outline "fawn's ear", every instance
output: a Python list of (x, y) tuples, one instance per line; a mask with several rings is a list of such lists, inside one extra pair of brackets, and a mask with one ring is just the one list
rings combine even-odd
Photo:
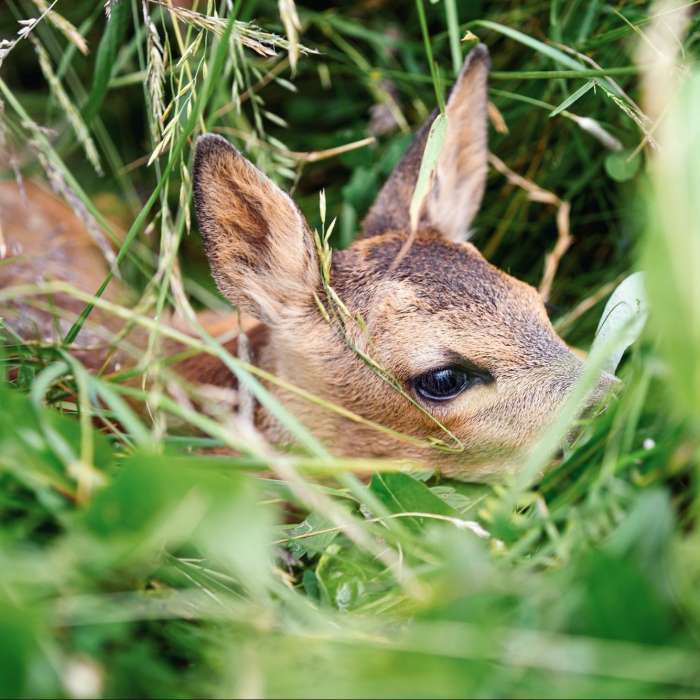
[[(487, 80), (490, 63), (488, 49), (480, 43), (468, 55), (446, 105), (447, 131), (434, 173), (431, 188), (424, 200), (419, 223), (434, 227), (452, 241), (465, 240), (471, 222), (479, 207), (483, 195), (487, 171), (488, 146), (487, 141)], [(363, 223), (363, 236), (373, 236), (388, 230), (409, 230), (409, 210), (430, 128), (437, 115), (437, 110), (419, 130), (409, 148), (382, 189)]]
[(204, 135), (197, 141), (194, 163), (193, 186), (196, 213), (213, 276), (222, 292), (231, 302), (270, 324), (309, 305), (320, 282), (320, 277), (312, 235), (302, 215), (290, 197), (245, 158), (224, 138), (214, 135)]

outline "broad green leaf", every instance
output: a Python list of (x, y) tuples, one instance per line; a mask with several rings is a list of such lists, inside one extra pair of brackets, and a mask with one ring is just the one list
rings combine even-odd
[(452, 508), (463, 518), (468, 516), (473, 517), (483, 505), (490, 493), (490, 487), (483, 485), (458, 482), (455, 482), (448, 485), (444, 484), (430, 487), (430, 491), (444, 501)]
[[(407, 474), (398, 473), (386, 474), (374, 474), (369, 487), (378, 497), (391, 513), (419, 513), (434, 514), (457, 518), (461, 515), (445, 501), (431, 491), (426, 485)], [(406, 518), (401, 521), (411, 525), (413, 529), (419, 528), (421, 523), (425, 523), (427, 519), (413, 518)]]
[(458, 512), (442, 499), (436, 495), (423, 483), (407, 474), (397, 473), (374, 474), (370, 486), (371, 490), (376, 493), (389, 510), (394, 513), (405, 512), (421, 512), (438, 514), (454, 517), (458, 516)]
[[(301, 536), (301, 539), (292, 539), (290, 546), (291, 552), (298, 558), (304, 555), (312, 556), (320, 554), (333, 542), (340, 533), (338, 529), (333, 527), (331, 522), (327, 519), (316, 513), (312, 513), (310, 516), (290, 531), (288, 537), (293, 538)], [(311, 533), (319, 531), (319, 534), (315, 535)]]

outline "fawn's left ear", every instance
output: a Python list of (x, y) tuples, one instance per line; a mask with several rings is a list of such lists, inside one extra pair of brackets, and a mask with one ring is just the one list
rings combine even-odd
[[(432, 185), (424, 200), (419, 223), (434, 227), (452, 241), (465, 240), (470, 225), (480, 205), (484, 190), (487, 172), (488, 145), (487, 140), (488, 121), (487, 117), (488, 99), (487, 82), (490, 60), (487, 47), (480, 43), (468, 55), (446, 105), (447, 131), (434, 173)], [(382, 189), (363, 223), (363, 235), (372, 236), (391, 230), (409, 230), (409, 210), (430, 128), (437, 115), (437, 110), (419, 130), (404, 156)]]
[(243, 156), (224, 138), (209, 134), (199, 138), (196, 147), (193, 178), (194, 200), (198, 223), (203, 236), (212, 273), (221, 291), (231, 302), (268, 324), (308, 308), (321, 281), (313, 238), (306, 222), (291, 198)]

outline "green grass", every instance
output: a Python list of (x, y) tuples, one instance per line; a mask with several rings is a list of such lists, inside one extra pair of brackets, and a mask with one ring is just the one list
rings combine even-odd
[[(681, 38), (683, 71), (670, 68), (660, 78), (635, 62), (637, 47), (653, 36), (655, 10), (646, 2), (528, 0), (512, 3), (408, 2), (296, 3), (302, 46), (294, 74), (290, 71), (284, 18), (273, 0), (236, 0), (235, 20), (175, 23), (163, 4), (147, 4), (152, 26), (145, 26), (141, 1), (120, 0), (107, 23), (101, 2), (59, 2), (54, 7), (88, 42), (87, 56), (56, 18), (46, 18), (14, 46), (0, 67), (0, 177), (53, 178), (118, 246), (119, 273), (141, 296), (140, 304), (113, 308), (98, 295), (82, 295), (85, 311), (59, 344), (23, 343), (3, 326), (0, 385), (0, 696), (200, 697), (204, 696), (427, 697), (687, 697), (700, 695), (700, 549), (698, 479), (700, 408), (700, 211), (700, 91), (695, 67), (700, 25), (693, 17)], [(525, 467), (541, 475), (486, 487), (391, 471), (384, 463), (367, 484), (356, 473), (368, 464), (335, 458), (269, 395), (263, 383), (210, 338), (187, 340), (191, 348), (217, 353), (298, 439), (300, 449), (285, 455), (228, 427), (226, 414), (199, 413), (168, 392), (168, 364), (151, 360), (171, 330), (153, 320), (176, 303), (180, 280), (193, 307), (225, 308), (212, 285), (189, 206), (191, 146), (196, 134), (216, 129), (293, 194), (312, 224), (321, 229), (318, 192), (325, 190), (325, 224), (337, 217), (332, 245), (348, 246), (374, 196), (417, 127), (442, 98), (470, 44), (457, 42), (469, 30), (488, 45), (493, 59), (491, 97), (509, 132), (491, 131), (491, 149), (509, 168), (571, 205), (573, 244), (560, 261), (548, 302), (555, 325), (570, 344), (588, 349), (609, 293), (628, 273), (646, 268), (651, 316), (646, 335), (626, 356), (618, 373), (626, 383), (618, 401), (585, 425), (576, 443), (554, 457), (544, 442)], [(492, 262), (536, 286), (557, 238), (556, 207), (535, 202), (493, 168), (473, 240)], [(145, 356), (153, 391), (125, 383), (129, 373), (102, 378), (87, 372), (68, 351), (94, 307), (146, 330), (153, 353)], [(367, 138), (369, 109), (381, 103), (392, 128), (373, 143), (320, 159), (300, 157)], [(14, 41), (20, 19), (41, 14), (33, 1), (9, 0), (0, 8), (0, 37)], [(239, 456), (211, 455), (211, 446), (234, 447)], [(640, 86), (646, 73), (653, 99), (644, 104)], [(0, 288), (0, 318), (4, 304), (19, 292)], [(274, 56), (257, 54), (250, 42), (262, 42)], [(30, 304), (39, 287), (21, 289)], [(671, 100), (675, 74), (681, 98)]]

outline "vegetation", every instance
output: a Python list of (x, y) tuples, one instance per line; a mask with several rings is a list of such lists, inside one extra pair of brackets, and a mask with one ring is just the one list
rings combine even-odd
[[(140, 293), (140, 301), (117, 312), (151, 339), (136, 373), (148, 373), (147, 389), (125, 383), (131, 374), (92, 375), (68, 352), (91, 307), (58, 344), (23, 343), (3, 324), (0, 429), (0, 695), (45, 697), (380, 696), (688, 697), (700, 695), (700, 498), (698, 492), (700, 356), (700, 75), (694, 65), (700, 26), (689, 5), (563, 0), (312, 3), (306, 0), (200, 0), (194, 4), (127, 0), (99, 2), (9, 0), (0, 7), (0, 140), (2, 177), (47, 180), (89, 224), (117, 242), (119, 275)], [(377, 463), (371, 481), (356, 472), (358, 465), (334, 458), (289, 416), (279, 416), (302, 437), (300, 450), (284, 454), (244, 430), (226, 410), (195, 411), (163, 362), (153, 360), (169, 329), (156, 322), (167, 308), (225, 308), (210, 279), (190, 205), (191, 145), (201, 131), (221, 132), (293, 194), (319, 232), (337, 218), (330, 242), (340, 248), (350, 243), (369, 204), (419, 125), (441, 98), (476, 36), (492, 52), (492, 172), (473, 240), (491, 262), (548, 292), (554, 324), (571, 345), (589, 349), (606, 299), (624, 276), (645, 267), (651, 313), (648, 328), (618, 369), (625, 386), (618, 400), (582, 425), (577, 440), (560, 452), (541, 445), (517, 478), (495, 486), (463, 485)], [(236, 447), (238, 456), (212, 454), (211, 447)], [(1, 306), (18, 291), (0, 289)], [(212, 348), (204, 336), (191, 347)], [(230, 358), (241, 378), (251, 376)]]

